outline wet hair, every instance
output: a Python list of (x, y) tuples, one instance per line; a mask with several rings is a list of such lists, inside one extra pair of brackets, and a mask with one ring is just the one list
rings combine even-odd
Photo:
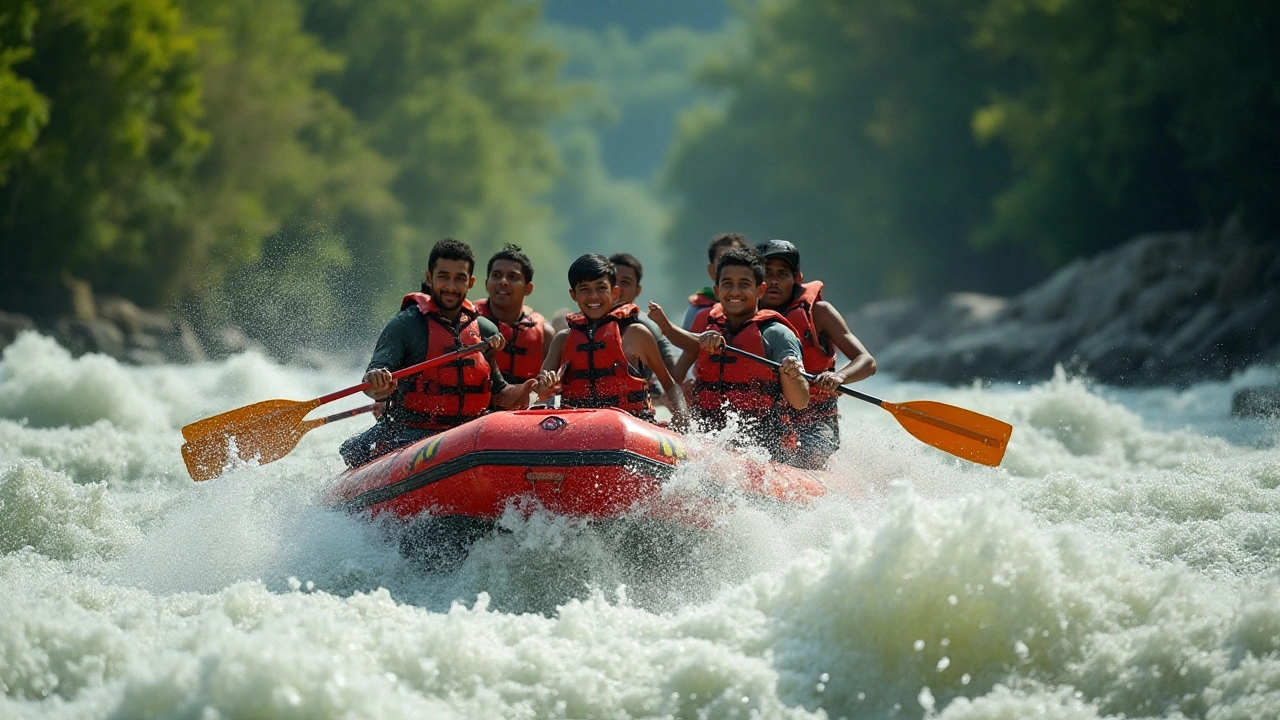
[(592, 253), (580, 256), (568, 268), (568, 278), (570, 290), (576, 288), (578, 284), (595, 280), (602, 277), (608, 277), (611, 286), (616, 285), (616, 270), (612, 262), (603, 255)]
[(753, 248), (748, 247), (744, 248), (733, 248), (725, 252), (716, 263), (716, 281), (718, 285), (723, 268), (730, 266), (740, 266), (749, 267), (752, 271), (757, 285), (764, 282), (765, 272), (761, 255)]
[(722, 248), (750, 248), (750, 242), (745, 236), (739, 233), (722, 233), (713, 237), (708, 246), (708, 259), (709, 263), (715, 263), (717, 252)]
[(520, 246), (507, 242), (502, 248), (489, 259), (485, 274), (491, 273), (495, 262), (499, 260), (511, 261), (519, 264), (526, 283), (532, 283), (534, 271), (529, 258), (522, 250)]
[(641, 281), (643, 272), (641, 263), (636, 257), (628, 253), (616, 253), (608, 258), (615, 268), (619, 266), (631, 268), (635, 273), (637, 285)]
[(428, 273), (433, 273), (435, 267), (438, 260), (465, 260), (468, 264), (468, 274), (474, 274), (475, 256), (469, 245), (451, 237), (445, 237), (434, 245), (429, 256)]

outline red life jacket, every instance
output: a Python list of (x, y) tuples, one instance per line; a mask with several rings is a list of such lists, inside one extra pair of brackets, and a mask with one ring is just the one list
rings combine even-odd
[(581, 312), (567, 316), (569, 331), (561, 351), (561, 361), (568, 365), (562, 380), (562, 398), (568, 406), (581, 408), (617, 407), (638, 417), (649, 419), (653, 417), (653, 408), (647, 393), (648, 381), (632, 373), (623, 344), (623, 334), (636, 320), (639, 310), (633, 303), (615, 306), (598, 324), (592, 324)]
[[(777, 370), (767, 365), (733, 353), (712, 354), (700, 349), (694, 375), (695, 381), (693, 403), (702, 418), (717, 427), (722, 427), (725, 420), (725, 409), (730, 408), (742, 414), (759, 418), (776, 416), (784, 405)], [(761, 330), (769, 324), (779, 322), (790, 327), (783, 316), (771, 310), (758, 310), (755, 315), (736, 330), (731, 330), (721, 307), (718, 303), (707, 314), (703, 328), (695, 327), (695, 333), (709, 328), (719, 331), (730, 346), (761, 356), (766, 356)]]
[(494, 315), (487, 298), (476, 302), (475, 307), (481, 315), (493, 321), (507, 342), (502, 349), (496, 353), (493, 360), (507, 381), (516, 385), (536, 376), (541, 369), (544, 358), (543, 349), (546, 321), (544, 317), (526, 306), (522, 310), (521, 316), (514, 325), (503, 322)]
[[(829, 341), (824, 343), (813, 320), (813, 307), (822, 300), (823, 283), (818, 280), (800, 285), (801, 292), (795, 295), (790, 305), (781, 313), (796, 331), (801, 343), (805, 371), (813, 375), (835, 369), (835, 350)], [(791, 420), (799, 423), (836, 415), (838, 394), (810, 386), (810, 404), (806, 409), (791, 413)]]
[[(483, 353), (471, 353), (443, 365), (400, 380), (390, 406), (391, 417), (402, 424), (429, 430), (447, 430), (483, 414), (488, 410), (491, 398), (491, 368)], [(403, 298), (402, 309), (415, 305), (421, 314), (428, 345), (425, 356), (416, 362), (438, 357), (452, 350), (482, 342), (476, 308), (464, 299), (458, 322), (452, 325), (439, 316), (439, 308), (433, 297), (420, 293), (411, 293)]]

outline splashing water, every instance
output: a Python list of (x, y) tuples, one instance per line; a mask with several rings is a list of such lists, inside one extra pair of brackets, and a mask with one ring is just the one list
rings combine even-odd
[[(1280, 716), (1280, 437), (1273, 421), (1228, 419), (1232, 382), (1182, 390), (1114, 391), (1061, 375), (1041, 385), (954, 389), (877, 380), (870, 389), (893, 400), (936, 399), (1006, 419), (1016, 428), (1002, 469), (971, 466), (915, 442), (887, 414), (862, 403), (842, 406), (843, 449), (832, 460), (834, 493), (804, 508), (738, 507), (695, 536), (664, 531), (645, 540), (658, 555), (639, 565), (626, 552), (649, 527), (624, 521), (601, 525), (512, 508), (455, 573), (430, 576), (399, 555), (396, 527), (328, 510), (317, 500), (341, 467), (335, 446), (368, 419), (318, 429), (276, 464), (239, 466), (213, 482), (191, 483), (179, 455), (181, 424), (270, 396), (305, 400), (346, 385), (355, 377), (280, 366), (257, 354), (194, 367), (128, 368), (100, 355), (73, 359), (45, 338), (27, 334), (5, 350), (0, 365), (0, 717), (29, 718), (544, 718), (1101, 718), (1105, 717), (1256, 718)], [(670, 485), (695, 488), (712, 469), (689, 466)], [(1255, 369), (1234, 383), (1253, 383), (1271, 371)]]

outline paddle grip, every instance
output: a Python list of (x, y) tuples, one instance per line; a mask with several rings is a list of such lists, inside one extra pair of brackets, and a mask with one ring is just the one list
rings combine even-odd
[[(836, 388), (837, 392), (883, 407), (885, 403), (882, 399), (842, 385)], [(752, 359), (777, 369), (781, 369), (781, 363), (726, 344), (723, 349)], [(814, 375), (802, 371), (800, 375), (811, 382), (815, 379)]]
[[(463, 347), (434, 358), (407, 367), (392, 373), (392, 378), (396, 380), (413, 375), (446, 363), (460, 356), (483, 350), (487, 345), (487, 341)], [(317, 406), (361, 392), (370, 388), (371, 384), (366, 381), (358, 385), (334, 392), (316, 399), (313, 403)]]

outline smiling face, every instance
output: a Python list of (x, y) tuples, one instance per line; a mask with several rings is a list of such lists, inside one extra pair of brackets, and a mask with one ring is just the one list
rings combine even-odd
[(800, 274), (794, 272), (790, 264), (785, 260), (778, 258), (771, 258), (766, 261), (765, 268), (765, 289), (760, 299), (761, 306), (769, 309), (778, 310), (787, 306), (792, 299), (796, 284), (802, 281)]
[(730, 321), (736, 323), (748, 319), (755, 314), (759, 298), (765, 286), (763, 283), (757, 283), (752, 268), (742, 265), (725, 265), (720, 271), (716, 287), (717, 297)]
[(500, 311), (514, 311), (522, 308), (526, 297), (533, 291), (533, 284), (526, 281), (521, 264), (515, 261), (500, 259), (494, 261), (485, 282), (485, 287), (491, 306)]
[(617, 287), (619, 291), (619, 302), (624, 303), (634, 303), (640, 293), (642, 288), (636, 277), (634, 268), (624, 265), (616, 264)]
[(439, 259), (431, 272), (430, 279), (432, 295), (440, 309), (446, 312), (451, 312), (459, 309), (468, 291), (474, 285), (474, 278), (471, 274), (470, 263), (464, 260)]
[(570, 290), (570, 296), (577, 304), (580, 310), (588, 319), (593, 321), (601, 319), (608, 314), (618, 300), (620, 292), (618, 288), (612, 285), (607, 275), (592, 280), (580, 282)]

